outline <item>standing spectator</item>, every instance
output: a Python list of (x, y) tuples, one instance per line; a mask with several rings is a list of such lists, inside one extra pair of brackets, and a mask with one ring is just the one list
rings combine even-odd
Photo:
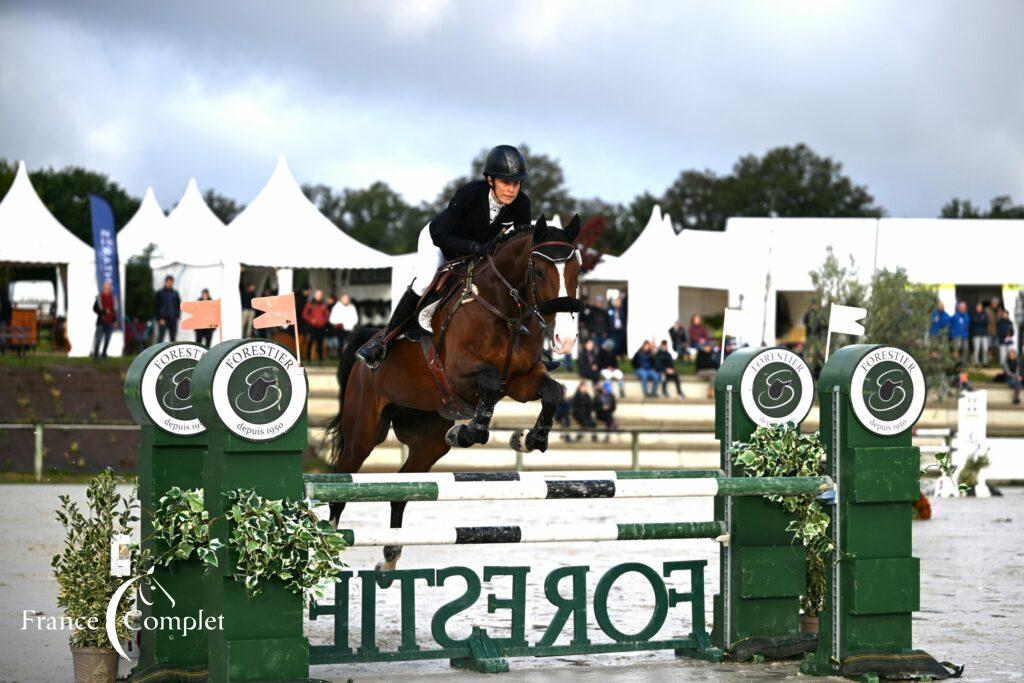
[(352, 330), (359, 324), (359, 316), (358, 311), (348, 294), (342, 294), (337, 303), (331, 308), (329, 322), (335, 332), (339, 351), (343, 348), (347, 337)]
[[(572, 398), (570, 408), (570, 412), (572, 417), (581, 428), (586, 429), (592, 429), (596, 427), (596, 423), (593, 416), (594, 406), (593, 397), (591, 396), (589, 382), (582, 381), (578, 384), (577, 389)], [(583, 435), (578, 435), (577, 440), (581, 439)], [(592, 435), (592, 439), (596, 440), (596, 435)]]
[(598, 365), (600, 369), (600, 374), (603, 379), (607, 381), (615, 381), (619, 387), (619, 394), (620, 398), (624, 397), (624, 376), (619, 366), (621, 357), (617, 350), (615, 340), (609, 338), (604, 341), (598, 354)]
[(688, 339), (686, 331), (681, 321), (677, 319), (668, 332), (671, 343), (672, 350), (677, 356), (685, 352)]
[[(611, 382), (607, 382), (597, 385), (597, 389), (594, 404), (595, 406), (594, 411), (597, 421), (605, 425), (606, 430), (618, 429), (618, 425), (614, 416), (617, 406), (617, 402), (613, 392)], [(609, 436), (605, 435), (604, 441), (609, 441)]]
[(698, 353), (701, 346), (708, 342), (710, 335), (706, 327), (703, 323), (700, 315), (693, 315), (691, 319), (691, 323), (688, 330), (689, 342), (692, 350), (695, 354)]
[(956, 312), (951, 316), (950, 323), (950, 337), (954, 352), (965, 369), (970, 359), (969, 341), (970, 327), (970, 319), (967, 309), (967, 304), (963, 301), (959, 301)]
[(584, 310), (584, 314), (586, 317), (586, 325), (597, 348), (603, 347), (604, 341), (608, 337), (609, 321), (608, 311), (604, 306), (604, 298), (599, 295), (595, 297), (595, 302)]
[(673, 382), (679, 398), (685, 398), (681, 389), (679, 377), (675, 365), (675, 360), (669, 348), (668, 340), (662, 340), (658, 350), (654, 355), (654, 365), (659, 374), (661, 382), (661, 391), (663, 396), (667, 397), (667, 385), (669, 381)]
[(112, 285), (110, 281), (104, 281), (101, 293), (97, 295), (93, 307), (93, 312), (97, 314), (93, 346), (93, 360), (98, 361), (100, 357), (106, 358), (112, 330), (118, 326), (116, 301), (112, 293)]
[(1003, 309), (1000, 312), (996, 325), (996, 337), (1000, 365), (1006, 371), (1006, 359), (1009, 351), (1014, 348), (1014, 327), (1007, 310)]
[(659, 375), (654, 363), (654, 356), (652, 352), (652, 345), (649, 340), (645, 340), (639, 349), (632, 358), (632, 364), (635, 372), (641, 383), (642, 390), (644, 397), (657, 398), (657, 388), (659, 380)]
[(1020, 395), (1021, 387), (1024, 380), (1024, 370), (1015, 349), (1011, 348), (1008, 353), (1005, 366), (1006, 381), (1012, 390), (1013, 394), (1012, 402), (1015, 406), (1021, 404)]
[(587, 339), (580, 349), (577, 360), (578, 374), (583, 378), (596, 383), (600, 378), (600, 369), (598, 365), (597, 353), (593, 339)]
[(999, 343), (997, 336), (997, 323), (1004, 308), (1002, 305), (1001, 299), (997, 297), (993, 297), (990, 301), (989, 306), (985, 309), (989, 316), (989, 326), (990, 349), (998, 349)]
[(943, 301), (938, 301), (936, 310), (932, 312), (930, 321), (929, 336), (933, 338), (939, 338), (948, 339), (950, 331), (951, 316), (947, 313)]
[(1014, 308), (1014, 314), (1013, 318), (1016, 324), (1017, 334), (1017, 348), (1018, 358), (1024, 357), (1024, 288), (1018, 294)]
[(255, 316), (255, 312), (252, 305), (252, 301), (256, 296), (256, 287), (255, 283), (249, 283), (241, 293), (242, 323), (242, 334), (243, 338), (251, 338), (253, 330), (252, 324)]
[[(210, 348), (214, 329), (197, 329), (195, 332), (195, 337), (196, 343), (208, 349)], [(205, 288), (201, 292), (199, 299), (201, 301), (207, 301), (211, 300), (211, 296), (209, 290)]]
[(982, 302), (976, 303), (976, 309), (971, 321), (971, 335), (973, 343), (973, 365), (983, 367), (988, 365), (989, 347), (990, 336), (989, 335), (989, 315)]
[(615, 339), (617, 351), (621, 354), (625, 353), (626, 345), (627, 316), (624, 299), (621, 295), (613, 301), (609, 311), (609, 325), (611, 338)]
[(169, 275), (165, 278), (163, 288), (157, 291), (155, 297), (155, 310), (158, 323), (158, 343), (163, 341), (166, 334), (171, 342), (176, 341), (181, 299), (179, 294), (174, 288), (174, 278)]
[(305, 323), (307, 331), (306, 344), (306, 358), (312, 361), (312, 346), (316, 345), (319, 359), (324, 361), (324, 337), (329, 319), (330, 313), (323, 298), (323, 290), (316, 290), (315, 294), (304, 306), (301, 318)]
[[(296, 310), (305, 311), (305, 308), (312, 298), (310, 285), (303, 285), (301, 289), (294, 292), (296, 304)], [(297, 322), (299, 334), (307, 339), (307, 350), (308, 348), (308, 339), (310, 336), (309, 325), (304, 316), (300, 315)]]

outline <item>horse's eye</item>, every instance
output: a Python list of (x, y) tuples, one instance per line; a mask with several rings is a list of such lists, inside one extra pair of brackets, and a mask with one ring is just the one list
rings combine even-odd
[(536, 271), (537, 277), (541, 280), (545, 280), (546, 278), (546, 274), (544, 270), (545, 269), (537, 269)]

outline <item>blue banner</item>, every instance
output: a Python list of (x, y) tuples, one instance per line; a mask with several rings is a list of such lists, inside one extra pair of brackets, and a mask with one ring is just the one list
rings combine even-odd
[(89, 197), (95, 259), (96, 275), (98, 291), (102, 291), (103, 283), (109, 281), (112, 286), (112, 292), (117, 308), (117, 318), (123, 330), (123, 317), (116, 233), (112, 208), (105, 199), (90, 192)]

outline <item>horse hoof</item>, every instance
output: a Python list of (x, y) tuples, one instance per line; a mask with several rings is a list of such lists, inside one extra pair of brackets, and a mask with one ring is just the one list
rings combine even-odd
[(523, 434), (523, 429), (513, 430), (509, 441), (509, 445), (512, 450), (522, 453), (528, 452), (524, 445)]

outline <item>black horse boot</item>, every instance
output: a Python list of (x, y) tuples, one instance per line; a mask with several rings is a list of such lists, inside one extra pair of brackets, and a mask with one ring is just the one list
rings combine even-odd
[(383, 335), (379, 337), (375, 337), (366, 342), (356, 353), (357, 358), (371, 370), (376, 369), (383, 360), (393, 340), (397, 337), (401, 327), (408, 323), (415, 328), (408, 333), (414, 334), (419, 325), (413, 320), (420, 297), (411, 289), (407, 289), (396, 306), (391, 318)]

